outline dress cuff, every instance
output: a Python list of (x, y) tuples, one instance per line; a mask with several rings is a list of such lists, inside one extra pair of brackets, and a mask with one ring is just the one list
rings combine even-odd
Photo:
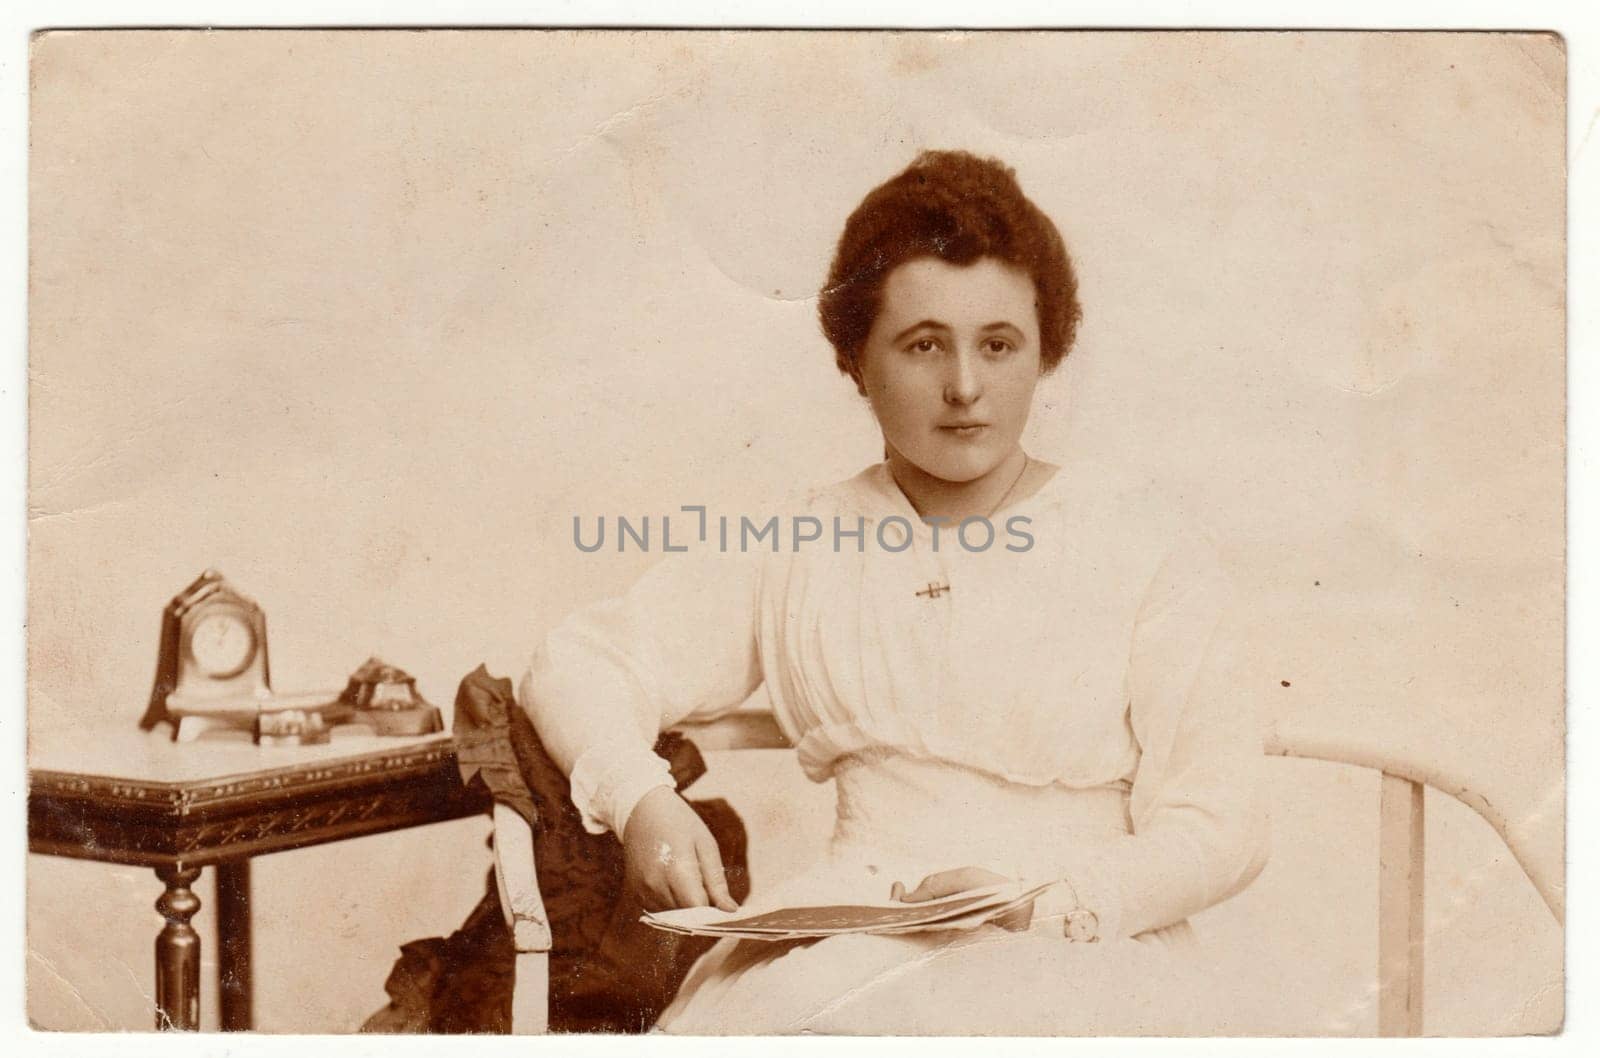
[(1094, 858), (1084, 860), (1064, 877), (1055, 881), (1034, 902), (1032, 926), (1052, 931), (1058, 935), (1064, 932), (1067, 914), (1083, 909), (1094, 914), (1099, 940), (1121, 939), (1122, 901), (1116, 879), (1108, 864)]
[(585, 830), (594, 835), (612, 831), (620, 840), (633, 809), (644, 795), (658, 786), (675, 787), (667, 761), (633, 739), (619, 739), (586, 750), (575, 763), (570, 776), (571, 800), (580, 813)]

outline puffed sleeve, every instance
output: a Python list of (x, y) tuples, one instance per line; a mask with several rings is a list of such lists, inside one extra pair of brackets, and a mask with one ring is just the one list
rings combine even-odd
[(1218, 679), (1221, 648), (1218, 632), (1231, 601), (1231, 586), (1208, 535), (1190, 530), (1168, 550), (1146, 592), (1135, 627), (1128, 674), (1129, 718), (1141, 754), (1130, 798), (1133, 833), (1085, 862), (1081, 873), (1070, 878), (1078, 902), (1097, 913), (1103, 934), (1126, 937), (1174, 924), (1241, 891), (1263, 868), (1267, 852), (1267, 818), (1261, 794), (1262, 743), (1259, 723), (1247, 695), (1234, 693)]
[(634, 805), (657, 785), (673, 785), (667, 765), (651, 748), (662, 730), (684, 720), (710, 718), (739, 706), (761, 683), (756, 633), (760, 563), (754, 554), (700, 550), (665, 555), (622, 596), (590, 605), (570, 615), (538, 644), (517, 694), (553, 761), (570, 776), (573, 801), (591, 833), (622, 833)]

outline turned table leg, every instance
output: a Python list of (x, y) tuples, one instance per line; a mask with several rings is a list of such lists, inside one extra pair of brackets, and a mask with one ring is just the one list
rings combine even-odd
[(165, 883), (166, 889), (154, 906), (166, 921), (155, 943), (156, 983), (156, 1029), (198, 1030), (199, 1025), (199, 996), (200, 938), (189, 921), (200, 908), (200, 900), (189, 887), (200, 875), (200, 868), (177, 865), (156, 867), (157, 876)]
[(219, 863), (216, 868), (221, 1024), (222, 1031), (249, 1031), (252, 1027), (252, 944), (250, 910), (250, 860), (243, 859)]

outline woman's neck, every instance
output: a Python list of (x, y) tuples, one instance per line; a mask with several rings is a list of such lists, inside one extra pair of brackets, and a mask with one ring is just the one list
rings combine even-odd
[(915, 510), (924, 519), (937, 517), (956, 522), (969, 517), (987, 517), (1008, 499), (1019, 495), (1018, 486), (1029, 461), (1020, 446), (1016, 447), (990, 471), (978, 478), (963, 482), (948, 481), (929, 474), (907, 459), (891, 446), (885, 446), (890, 473)]

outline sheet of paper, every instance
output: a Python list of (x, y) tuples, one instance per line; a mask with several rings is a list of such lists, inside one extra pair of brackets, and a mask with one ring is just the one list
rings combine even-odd
[(992, 920), (1035, 898), (1043, 887), (1021, 891), (1014, 885), (992, 886), (925, 902), (909, 903), (797, 905), (757, 911), (728, 913), (712, 908), (695, 908), (644, 914), (643, 921), (658, 928), (707, 936), (731, 936), (776, 940), (853, 933), (888, 933), (935, 929), (972, 928)]

